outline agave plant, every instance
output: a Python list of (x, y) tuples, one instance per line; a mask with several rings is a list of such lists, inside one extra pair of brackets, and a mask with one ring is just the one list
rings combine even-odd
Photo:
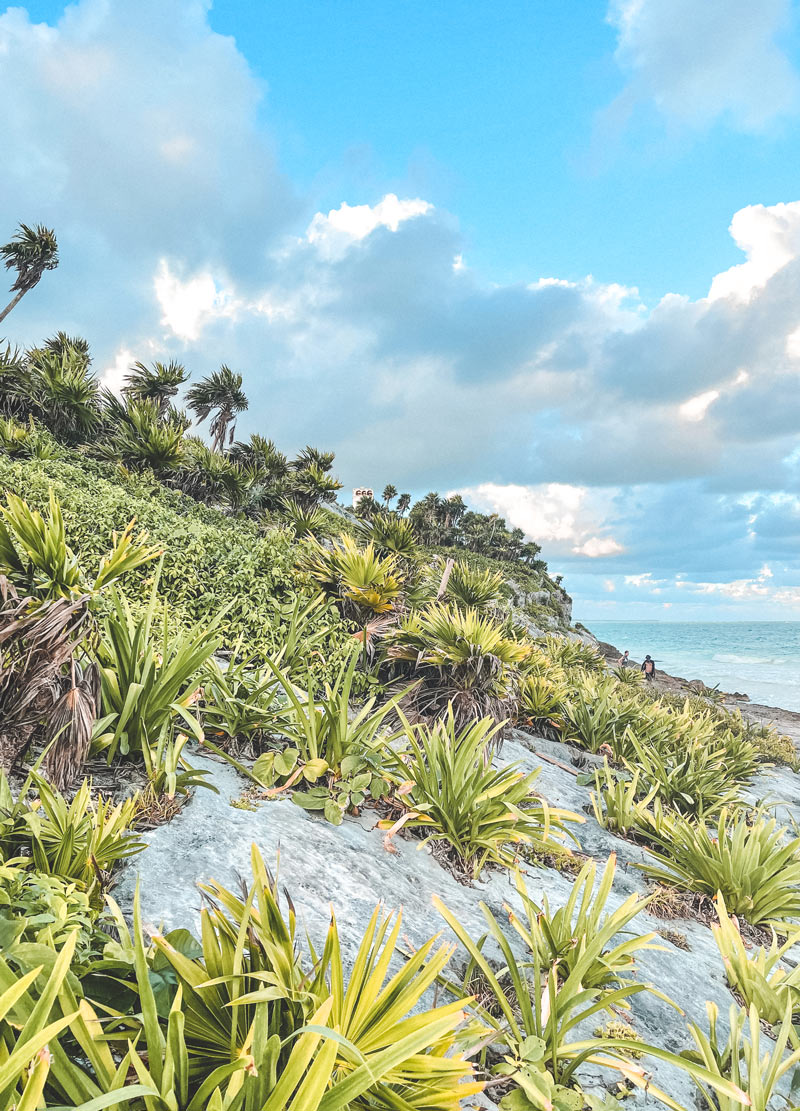
[(604, 672), (604, 663), (602, 657), (592, 648), (579, 641), (555, 636), (550, 636), (544, 639), (544, 650), (551, 660), (566, 669), (579, 669), (591, 672)]
[(567, 687), (547, 677), (527, 674), (523, 676), (518, 684), (519, 706), (519, 722), (535, 733), (555, 740), (560, 739), (562, 727), (561, 708), (567, 694)]
[(199, 439), (188, 436), (183, 439), (183, 460), (170, 476), (170, 483), (195, 499), (208, 504), (219, 503), (236, 507), (245, 502), (252, 479), (243, 466), (232, 461), (220, 451), (210, 448)]
[(471, 609), (461, 610), (441, 604), (433, 604), (404, 618), (385, 638), (385, 657), (399, 672), (421, 680), (421, 685), (414, 695), (420, 712), (432, 718), (442, 714), (451, 704), (457, 726), (488, 715), (499, 721), (515, 707), (517, 668), (531, 650), (530, 646), (509, 636), (501, 625), (491, 618)]
[(378, 558), (371, 543), (362, 550), (351, 537), (344, 534), (327, 549), (312, 537), (300, 562), (300, 569), (308, 573), (326, 597), (337, 600), (345, 617), (360, 625), (363, 664), (366, 669), (371, 640), (384, 629), (386, 616), (392, 612), (401, 594), (402, 582), (395, 555)]
[(202, 714), (204, 729), (210, 735), (227, 743), (246, 742), (260, 737), (271, 730), (277, 721), (280, 686), (272, 671), (256, 668), (252, 655), (241, 655), (241, 639), (234, 647), (231, 659), (224, 668), (213, 656), (206, 663), (202, 678)]
[(134, 798), (116, 805), (101, 797), (93, 799), (86, 780), (70, 802), (33, 771), (13, 802), (7, 778), (0, 772), (0, 808), (7, 817), (0, 831), (0, 855), (9, 858), (23, 851), (28, 853), (38, 871), (78, 881), (88, 890), (104, 886), (114, 864), (142, 850), (146, 846), (129, 831), (138, 805)]
[(101, 393), (99, 381), (91, 372), (88, 357), (71, 346), (58, 350), (43, 348), (33, 349), (27, 353), (28, 371), (31, 407), (36, 418), (59, 439), (71, 443), (86, 441), (101, 427)]
[(330, 515), (318, 506), (307, 507), (293, 498), (288, 498), (281, 499), (281, 510), (297, 538), (302, 538), (308, 536), (324, 536), (330, 529)]
[[(688, 1026), (698, 1049), (682, 1053), (685, 1060), (704, 1067), (710, 1075), (703, 1077), (695, 1073), (693, 1077), (709, 1111), (740, 1111), (743, 1104), (755, 1111), (767, 1111), (776, 1095), (783, 1095), (779, 1087), (784, 1077), (795, 1072), (800, 1061), (800, 1050), (792, 1024), (792, 1004), (788, 1001), (774, 1042), (770, 1039), (762, 1056), (761, 1015), (752, 1003), (746, 1012), (732, 1004), (729, 1014), (730, 1034), (724, 1043), (717, 1031), (718, 1009), (714, 1003), (706, 1002), (709, 1025), (708, 1036), (693, 1022)], [(738, 1096), (720, 1088), (717, 1082), (724, 1079), (740, 1089)], [(791, 1043), (791, 1052), (785, 1052)]]
[(637, 835), (645, 838), (663, 828), (663, 818), (657, 798), (658, 786), (654, 785), (645, 794), (640, 786), (641, 769), (621, 773), (615, 772), (609, 766), (608, 761), (604, 760), (603, 767), (594, 772), (594, 790), (590, 795), (593, 812), (599, 825), (603, 828), (623, 836)]
[(457, 730), (452, 706), (444, 719), (431, 726), (412, 726), (404, 719), (405, 748), (397, 750), (388, 747), (386, 755), (407, 810), (398, 822), (383, 821), (380, 828), (391, 828), (392, 833), (402, 827), (424, 831), (427, 840), (446, 842), (468, 870), (477, 878), (488, 861), (511, 867), (523, 846), (549, 847), (564, 835), (564, 821), (583, 821), (577, 814), (551, 808), (532, 791), (540, 769), (525, 775), (514, 765), (494, 768), (490, 752), (493, 739), (502, 726), (487, 717)]
[(653, 789), (662, 802), (680, 813), (697, 817), (699, 821), (708, 820), (724, 808), (733, 805), (738, 797), (737, 786), (731, 782), (731, 775), (726, 760), (726, 750), (705, 745), (699, 741), (687, 738), (683, 750), (672, 756), (663, 756), (651, 746), (645, 747), (631, 731), (631, 739), (636, 755), (629, 763), (641, 773), (642, 791), (649, 792)]
[(595, 891), (597, 864), (588, 860), (574, 880), (570, 894), (564, 906), (552, 910), (545, 894), (541, 906), (531, 899), (520, 874), (516, 878), (517, 890), (524, 908), (524, 919), (512, 912), (509, 921), (541, 968), (553, 968), (560, 983), (565, 981), (590, 946), (596, 954), (596, 960), (585, 968), (582, 981), (587, 988), (613, 991), (630, 983), (635, 966), (634, 954), (640, 950), (660, 947), (653, 944), (657, 934), (631, 934), (628, 928), (633, 920), (650, 902), (632, 893), (614, 912), (607, 909), (616, 870), (616, 854), (612, 853), (605, 866)]
[(265, 752), (255, 762), (252, 773), (265, 787), (282, 790), (294, 787), (293, 801), (307, 809), (322, 811), (329, 821), (340, 824), (346, 812), (370, 796), (378, 798), (387, 792), (381, 770), (383, 747), (399, 735), (399, 731), (390, 729), (388, 723), (405, 691), (401, 691), (376, 709), (374, 697), (370, 698), (353, 714), (350, 705), (357, 657), (355, 653), (342, 666), (334, 683), (326, 684), (321, 698), (315, 690), (310, 673), (307, 678), (307, 689), (301, 692), (273, 662), (269, 663), (287, 704), (285, 710), (273, 718), (272, 731), (289, 742), (286, 747)]
[(444, 599), (462, 608), (470, 608), (484, 610), (497, 606), (502, 598), (504, 578), (500, 572), (472, 568), (469, 564), (461, 560), (455, 560), (448, 579)]
[(165, 418), (157, 401), (148, 399), (131, 401), (124, 408), (109, 437), (97, 450), (102, 457), (121, 460), (126, 467), (137, 468), (147, 467), (156, 473), (171, 471), (181, 464), (184, 454), (184, 429), (182, 423)]
[(8, 494), (6, 506), (0, 505), (0, 574), (6, 575), (17, 589), (29, 591), (40, 599), (73, 598), (83, 595), (93, 596), (127, 573), (155, 559), (161, 554), (160, 549), (148, 545), (146, 533), (134, 540), (133, 530), (135, 522), (131, 521), (122, 533), (114, 533), (112, 549), (103, 559), (94, 577), (82, 566), (67, 542), (63, 514), (52, 489), (49, 498), (49, 513), (45, 518), (16, 495)]
[(322, 503), (330, 503), (335, 501), (337, 492), (342, 488), (342, 483), (331, 475), (316, 462), (311, 462), (297, 469), (292, 484), (292, 497), (307, 510)]

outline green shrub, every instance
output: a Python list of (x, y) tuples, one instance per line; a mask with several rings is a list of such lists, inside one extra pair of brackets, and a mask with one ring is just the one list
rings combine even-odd
[(106, 885), (110, 871), (117, 862), (141, 851), (145, 846), (130, 830), (137, 808), (136, 798), (115, 805), (101, 797), (93, 799), (86, 779), (70, 802), (37, 773), (30, 774), (14, 801), (7, 778), (0, 771), (0, 857), (8, 861), (24, 852), (30, 855), (33, 865), (39, 872), (77, 881), (89, 892)]
[(100, 670), (102, 716), (95, 722), (93, 744), (95, 750), (105, 751), (109, 763), (118, 755), (141, 754), (179, 723), (201, 740), (202, 732), (199, 722), (189, 708), (199, 689), (203, 667), (221, 642), (216, 630), (220, 618), (186, 632), (171, 633), (166, 612), (158, 629), (157, 614), (159, 576), (155, 577), (147, 610), (135, 617), (128, 601), (114, 588), (110, 593), (111, 613), (103, 622), (102, 634), (96, 649)]
[[(323, 947), (303, 961), (298, 954), (293, 903), (285, 913), (279, 903), (278, 886), (253, 846), (253, 884), (248, 892), (238, 895), (213, 882), (202, 887), (208, 904), (202, 912), (202, 943), (191, 956), (165, 938), (155, 936), (156, 949), (173, 973), (173, 994), (165, 1022), (153, 993), (142, 939), (138, 902), (135, 908), (136, 970), (149, 1077), (132, 1061), (142, 1082), (183, 1088), (172, 1107), (204, 1107), (196, 1093), (207, 1096), (234, 1076), (247, 1101), (239, 1106), (279, 1111), (288, 1106), (297, 1111), (345, 1111), (350, 1108), (406, 1108), (412, 1111), (457, 1111), (460, 1099), (478, 1091), (481, 1085), (470, 1082), (471, 1068), (460, 1052), (454, 1050), (454, 1033), (464, 1020), (463, 999), (430, 1009), (422, 1000), (451, 957), (453, 947), (443, 946), (434, 952), (435, 938), (423, 945), (397, 972), (388, 973), (401, 938), (402, 918), (376, 909), (365, 929), (352, 971), (344, 968), (336, 920), (333, 916)], [(164, 1053), (178, 1054), (181, 1067), (173, 1074)]]
[(16, 943), (46, 945), (59, 949), (74, 931), (77, 935), (73, 965), (84, 965), (92, 959), (99, 957), (108, 938), (98, 927), (99, 915), (88, 894), (78, 882), (64, 879), (60, 876), (30, 869), (28, 860), (17, 858), (17, 862), (0, 863), (0, 949), (7, 950)]
[[(800, 1050), (792, 1024), (791, 1007), (788, 1003), (774, 1042), (770, 1040), (762, 1053), (761, 1015), (753, 1004), (746, 1012), (732, 1004), (729, 1014), (730, 1034), (725, 1042), (717, 1031), (718, 1007), (707, 1001), (706, 1006), (709, 1022), (709, 1035), (704, 1034), (696, 1023), (690, 1023), (689, 1028), (697, 1049), (682, 1053), (685, 1059), (706, 1068), (710, 1076), (704, 1079), (695, 1075), (695, 1081), (709, 1111), (740, 1111), (743, 1104), (755, 1111), (768, 1111), (775, 1097), (786, 1098), (779, 1087), (785, 1076), (793, 1077), (800, 1062)], [(726, 1079), (740, 1090), (738, 1095), (723, 1091), (715, 1082), (722, 1078)], [(786, 1049), (790, 1044), (791, 1052), (787, 1054)]]
[(701, 821), (712, 817), (721, 810), (737, 801), (738, 791), (732, 779), (724, 748), (711, 748), (699, 740), (686, 739), (684, 746), (672, 755), (664, 756), (651, 746), (645, 747), (633, 734), (631, 738), (636, 754), (628, 762), (641, 774), (641, 791), (650, 794), (653, 790), (662, 803), (682, 814), (694, 816)]
[(641, 769), (619, 772), (609, 768), (608, 761), (604, 760), (603, 768), (594, 771), (594, 790), (590, 795), (593, 811), (598, 824), (603, 828), (623, 836), (636, 835), (647, 838), (659, 827), (661, 815), (659, 808), (658, 819), (650, 808), (655, 802), (658, 791), (657, 785), (653, 785), (648, 792), (643, 793), (639, 784)]
[[(232, 518), (221, 511), (203, 506), (178, 491), (171, 490), (146, 475), (128, 474), (121, 469), (65, 450), (62, 458), (47, 460), (13, 460), (0, 453), (0, 489), (25, 496), (32, 509), (47, 509), (51, 487), (69, 524), (69, 543), (83, 567), (96, 567), (107, 553), (107, 538), (136, 518), (137, 527), (149, 534), (150, 542), (164, 549), (160, 591), (169, 601), (171, 623), (185, 629), (209, 621), (227, 605), (223, 634), (224, 646), (230, 650), (241, 636), (244, 652), (255, 654), (260, 662), (281, 650), (297, 597), (306, 592), (295, 569), (296, 543), (288, 530), (268, 528), (263, 536), (254, 522)], [(304, 635), (325, 632), (309, 662), (316, 675), (334, 676), (351, 643), (350, 632), (336, 613), (317, 607), (312, 613)], [(134, 610), (147, 607), (151, 570), (146, 566), (133, 571), (126, 579), (126, 593)]]
[(271, 724), (273, 733), (287, 740), (286, 747), (265, 752), (255, 761), (252, 774), (263, 786), (279, 791), (294, 787), (293, 801), (305, 809), (322, 811), (328, 820), (338, 825), (350, 808), (360, 805), (367, 797), (380, 798), (388, 792), (382, 772), (383, 747), (400, 734), (387, 728), (387, 723), (405, 692), (400, 692), (376, 709), (373, 695), (354, 714), (350, 708), (357, 656), (352, 652), (350, 662), (342, 667), (334, 685), (326, 684), (321, 697), (315, 690), (309, 673), (307, 689), (299, 694), (292, 682), (274, 664), (270, 666), (287, 703)]
[[(583, 930), (570, 966), (550, 967), (540, 959), (538, 941), (521, 957), (513, 947), (507, 930), (518, 927), (513, 914), (506, 929), (483, 902), (480, 906), (487, 924), (487, 932), (476, 942), (437, 896), (433, 902), (470, 957), (462, 985), (449, 985), (454, 990), (479, 988), (480, 1001), (474, 1007), (489, 1033), (484, 1040), (483, 1062), (487, 1063), (486, 1048), (492, 1042), (496, 1057), (502, 1054), (502, 1061), (492, 1069), (515, 1087), (504, 1105), (514, 1111), (544, 1111), (548, 1108), (579, 1111), (585, 1102), (574, 1071), (582, 1063), (614, 1069), (629, 1081), (672, 1106), (668, 1096), (653, 1087), (646, 1072), (627, 1057), (632, 1051), (652, 1056), (690, 1072), (697, 1079), (728, 1095), (741, 1094), (739, 1088), (708, 1069), (640, 1040), (604, 1036), (575, 1040), (575, 1028), (603, 1011), (615, 1012), (637, 993), (655, 989), (628, 977), (605, 979), (605, 954), (618, 928), (611, 915), (596, 930)], [(547, 920), (536, 915), (533, 902), (527, 901), (529, 937)], [(630, 901), (615, 913), (627, 922), (632, 908)], [(637, 937), (628, 943), (642, 947)], [(618, 953), (625, 967), (624, 950)], [(598, 986), (586, 987), (591, 978)], [(499, 951), (499, 962), (492, 954)]]

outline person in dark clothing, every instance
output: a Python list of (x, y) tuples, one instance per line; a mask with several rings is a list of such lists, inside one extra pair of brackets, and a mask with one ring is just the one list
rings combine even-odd
[(649, 654), (647, 654), (641, 666), (641, 670), (644, 674), (647, 681), (651, 681), (654, 679), (656, 671), (654, 662)]

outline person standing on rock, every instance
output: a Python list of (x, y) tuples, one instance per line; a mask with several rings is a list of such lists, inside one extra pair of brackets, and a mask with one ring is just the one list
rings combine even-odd
[(629, 651), (625, 650), (621, 657), (619, 658), (618, 663), (619, 668), (626, 668), (629, 663)]
[(641, 666), (641, 670), (644, 674), (647, 681), (654, 681), (656, 671), (654, 662), (649, 654), (647, 654)]

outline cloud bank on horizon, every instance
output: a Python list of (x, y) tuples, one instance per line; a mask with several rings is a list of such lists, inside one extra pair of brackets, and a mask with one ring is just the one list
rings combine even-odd
[[(747, 205), (731, 215), (730, 232), (743, 261), (708, 277), (708, 295), (694, 299), (675, 291), (648, 305), (627, 285), (534, 274), (526, 281), (503, 285), (470, 268), (468, 246), (455, 216), (420, 196), (377, 195), (371, 205), (347, 203), (318, 212), (285, 172), (263, 113), (264, 87), (237, 42), (212, 30), (204, 1), (79, 0), (54, 24), (35, 23), (22, 7), (0, 15), (0, 100), (13, 108), (0, 116), (0, 138), (5, 155), (0, 201), (6, 222), (45, 221), (58, 229), (63, 263), (7, 320), (9, 339), (28, 344), (61, 327), (88, 336), (109, 385), (118, 385), (132, 358), (178, 357), (199, 374), (224, 361), (243, 373), (251, 406), (239, 431), (264, 431), (291, 449), (309, 441), (336, 450), (339, 473), (347, 485), (392, 483), (415, 492), (459, 490), (477, 508), (500, 513), (539, 542), (575, 597), (577, 618), (655, 616), (800, 617), (800, 201)], [(682, 2), (683, 18), (676, 18), (674, 0), (613, 0), (609, 9), (629, 110), (655, 110), (674, 126), (724, 125), (757, 133), (798, 112), (798, 76), (778, 40), (793, 15), (787, 0)], [(705, 48), (709, 26), (724, 27), (712, 53)]]

